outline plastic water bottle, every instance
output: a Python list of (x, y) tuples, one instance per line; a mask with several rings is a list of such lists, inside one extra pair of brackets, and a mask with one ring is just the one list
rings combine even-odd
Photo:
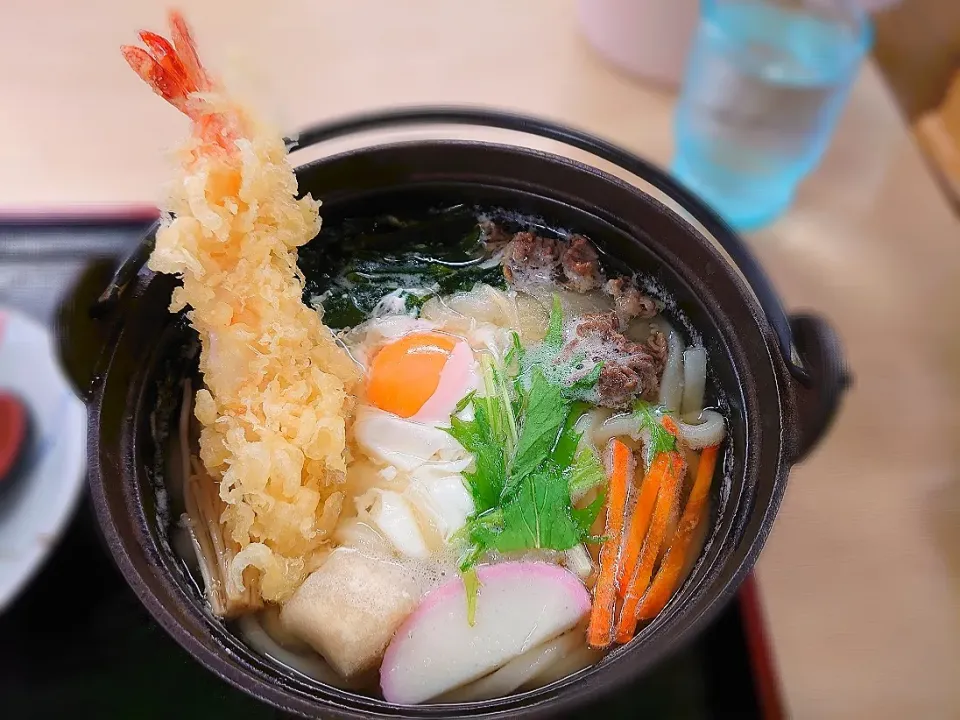
[(695, 43), (690, 56), (676, 116), (676, 152), (672, 168), (675, 176), (715, 207), (734, 227), (745, 231), (770, 223), (790, 206), (798, 183), (816, 166), (824, 153), (872, 35), (868, 18), (856, 2), (839, 0), (704, 0)]

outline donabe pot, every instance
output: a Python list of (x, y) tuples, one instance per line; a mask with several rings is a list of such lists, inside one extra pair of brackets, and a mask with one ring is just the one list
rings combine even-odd
[(368, 147), (313, 162), (296, 169), (301, 191), (322, 199), (326, 226), (349, 216), (370, 216), (437, 204), (499, 207), (543, 218), (549, 224), (589, 235), (612, 260), (648, 274), (664, 287), (704, 339), (716, 385), (725, 398), (729, 429), (725, 461), (726, 482), (715, 485), (716, 515), (704, 557), (664, 611), (629, 644), (614, 650), (596, 665), (537, 691), (484, 702), (435, 706), (398, 706), (309, 681), (252, 652), (207, 611), (202, 596), (169, 548), (158, 458), (163, 456), (175, 389), (191, 366), (183, 351), (192, 339), (185, 322), (167, 311), (175, 280), (142, 267), (152, 245), (152, 232), (120, 270), (95, 307), (107, 338), (89, 391), (89, 460), (91, 489), (99, 522), (112, 554), (131, 587), (158, 622), (202, 664), (233, 685), (285, 711), (328, 718), (408, 717), (550, 717), (592, 700), (632, 680), (714, 617), (752, 568), (772, 524), (785, 487), (788, 471), (819, 439), (833, 415), (847, 380), (836, 339), (825, 321), (809, 316), (787, 318), (764, 276), (738, 238), (714, 213), (653, 165), (591, 136), (538, 120), (500, 113), (452, 109), (413, 109), (358, 117), (306, 131), (290, 143), (293, 150), (334, 137), (386, 126), (423, 123), (470, 124), (517, 130), (562, 141), (617, 165), (665, 192), (704, 227), (702, 232), (642, 190), (592, 167), (554, 155), (513, 146), (474, 142), (426, 140)]

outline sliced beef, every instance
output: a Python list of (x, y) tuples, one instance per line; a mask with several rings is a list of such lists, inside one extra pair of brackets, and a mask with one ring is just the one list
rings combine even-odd
[(530, 232), (521, 232), (511, 235), (495, 222), (482, 223), (485, 245), (492, 250), (503, 249), (503, 272), (509, 283), (520, 286), (557, 282), (581, 294), (601, 288), (614, 299), (615, 311), (586, 315), (576, 323), (570, 339), (561, 352), (560, 359), (565, 362), (582, 353), (589, 367), (603, 361), (597, 387), (600, 405), (617, 409), (627, 408), (637, 398), (654, 398), (658, 391), (667, 353), (667, 340), (659, 330), (653, 330), (645, 343), (632, 342), (623, 333), (633, 318), (647, 319), (656, 316), (658, 308), (654, 300), (642, 293), (630, 279), (621, 277), (605, 282), (596, 248), (585, 236), (575, 235), (560, 241)]
[(560, 258), (562, 270), (567, 286), (578, 293), (585, 293), (598, 288), (603, 284), (604, 278), (600, 268), (598, 253), (592, 243), (585, 237), (581, 235), (572, 235), (563, 245)]
[(612, 312), (585, 314), (576, 325), (575, 336), (582, 338), (597, 337), (609, 344), (615, 344), (628, 342), (620, 331), (621, 327), (618, 316)]
[(647, 341), (647, 346), (653, 356), (661, 363), (665, 363), (668, 352), (668, 340), (665, 334), (658, 329), (654, 328), (651, 333)]
[(513, 238), (513, 234), (505, 229), (500, 225), (492, 221), (488, 220), (480, 223), (480, 227), (483, 234), (483, 243), (485, 248), (492, 252), (497, 252), (503, 249)]
[(495, 252), (503, 248), (503, 266), (506, 279), (512, 284), (527, 285), (551, 282), (561, 284), (579, 293), (585, 293), (601, 287), (604, 281), (596, 249), (588, 239), (581, 235), (572, 235), (568, 240), (557, 240), (530, 232), (519, 232), (511, 236), (503, 227), (491, 221), (481, 223), (485, 248)]
[(599, 397), (598, 404), (615, 409), (627, 409), (636, 399), (643, 398), (653, 400), (658, 393), (663, 366), (648, 350), (645, 345), (637, 344), (634, 352), (627, 355), (620, 361), (607, 361), (600, 372), (597, 388)]
[(613, 298), (616, 311), (621, 322), (625, 323), (634, 318), (648, 319), (654, 317), (658, 311), (657, 305), (654, 299), (642, 293), (630, 279), (625, 277), (619, 277), (607, 281), (604, 287), (604, 291)]
[(627, 408), (634, 399), (641, 394), (640, 375), (630, 368), (619, 364), (608, 363), (602, 369), (598, 380), (597, 391), (600, 399), (599, 404), (603, 406), (616, 409)]
[(641, 397), (651, 399), (658, 393), (666, 356), (666, 340), (660, 331), (654, 330), (646, 343), (633, 342), (623, 335), (621, 322), (616, 312), (586, 315), (576, 325), (573, 335), (563, 353), (568, 358), (583, 352), (591, 363), (603, 361), (597, 387), (599, 405), (617, 409), (627, 408), (635, 400)]
[(558, 242), (551, 238), (543, 237), (531, 232), (521, 232), (516, 234), (504, 250), (503, 261), (504, 274), (508, 282), (519, 285), (528, 285), (555, 282), (560, 268), (560, 248)]

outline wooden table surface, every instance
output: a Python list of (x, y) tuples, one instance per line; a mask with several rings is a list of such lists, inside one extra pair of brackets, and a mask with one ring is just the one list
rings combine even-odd
[[(866, 66), (857, 82), (834, 143), (821, 167), (802, 187), (795, 207), (774, 226), (748, 239), (791, 309), (815, 309), (835, 322), (857, 379), (832, 433), (816, 453), (795, 469), (775, 528), (759, 564), (758, 575), (790, 715), (799, 718), (947, 718), (960, 716), (960, 481), (957, 458), (960, 341), (954, 316), (960, 291), (960, 225), (948, 209), (876, 69)], [(600, 62), (578, 35), (572, 0), (491, 0), (481, 3), (297, 0), (273, 4), (257, 0), (181, 1), (209, 62), (291, 128), (358, 109), (427, 102), (470, 103), (518, 109), (578, 125), (665, 164), (672, 153), (672, 93), (633, 81)], [(186, 130), (186, 122), (143, 87), (122, 62), (117, 49), (141, 27), (163, 30), (162, 0), (89, 0), (83, 3), (4, 0), (0, 13), (0, 211), (154, 205), (168, 172), (164, 154)]]

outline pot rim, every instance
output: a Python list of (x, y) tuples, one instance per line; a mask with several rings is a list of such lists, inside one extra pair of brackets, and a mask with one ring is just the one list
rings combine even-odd
[[(117, 345), (114, 341), (101, 358), (99, 380), (95, 383), (88, 429), (88, 453), (90, 457), (91, 484), (98, 521), (122, 573), (147, 609), (174, 638), (205, 666), (232, 685), (293, 713), (310, 713), (325, 707), (343, 717), (370, 717), (373, 707), (395, 718), (399, 712), (421, 709), (420, 717), (438, 707), (449, 714), (472, 709), (471, 717), (530, 716), (542, 714), (560, 704), (573, 708), (633, 679), (643, 668), (617, 676), (602, 672), (620, 657), (628, 655), (629, 645), (608, 654), (599, 663), (538, 690), (492, 701), (465, 704), (405, 706), (367, 699), (372, 708), (364, 711), (333, 705), (327, 697), (306, 696), (276, 683), (245, 661), (241, 671), (194, 637), (157, 596), (136, 567), (113, 519), (100, 460), (100, 420), (107, 378)], [(487, 142), (446, 140), (421, 140), (386, 144), (347, 151), (295, 167), (298, 174), (358, 155), (365, 156), (392, 149), (443, 145), (503, 150), (536, 158), (542, 162), (561, 163), (578, 172), (585, 172), (636, 196), (635, 201), (657, 204), (686, 234), (696, 236), (725, 264), (730, 264), (704, 235), (675, 212), (644, 191), (598, 168), (549, 152)], [(694, 617), (689, 615), (676, 628), (669, 644), (689, 638), (720, 610), (751, 569), (766, 538), (771, 518), (776, 514), (784, 489), (789, 462), (785, 456), (787, 445), (782, 433), (778, 445), (778, 462), (770, 498), (761, 517), (750, 520), (760, 523), (760, 531), (749, 541), (747, 550), (740, 553), (743, 536), (738, 540), (737, 571), (711, 593), (716, 598)], [(790, 381), (770, 331), (761, 327), (776, 385), (776, 393), (782, 416), (791, 417), (789, 397)], [(738, 277), (742, 299), (759, 311), (753, 314), (758, 323), (766, 317), (746, 283)], [(154, 275), (145, 269), (129, 289), (139, 296)], [(150, 558), (150, 566), (158, 581), (170, 585), (157, 558)], [(647, 647), (651, 656), (662, 657), (668, 637)], [(174, 592), (178, 612), (195, 617), (195, 611)], [(575, 685), (589, 678), (591, 687), (587, 690)], [(115, 329), (115, 341), (124, 330), (120, 322)], [(670, 617), (657, 620), (667, 623), (680, 608), (674, 608)], [(347, 692), (345, 700), (360, 697)], [(129, 477), (132, 468), (125, 468), (124, 477)], [(477, 708), (490, 708), (479, 714)]]

